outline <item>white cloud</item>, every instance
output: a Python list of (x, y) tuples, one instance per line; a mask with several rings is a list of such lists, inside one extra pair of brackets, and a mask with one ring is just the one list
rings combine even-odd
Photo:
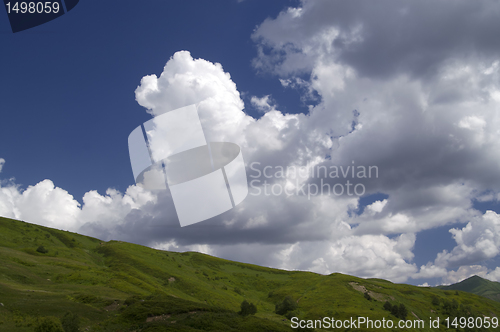
[(460, 120), (460, 121), (458, 125), (460, 128), (464, 128), (472, 130), (481, 130), (481, 132), (486, 125), (486, 121), (482, 118), (475, 116), (467, 116)]
[(449, 271), (443, 279), (443, 284), (447, 285), (457, 283), (476, 275), (483, 278), (493, 281), (500, 282), (500, 267), (498, 267), (494, 270), (490, 270), (486, 267), (481, 265), (464, 265), (459, 268), (455, 271), (453, 270)]
[(454, 284), (462, 281), (472, 276), (477, 275), (483, 277), (487, 274), (487, 268), (483, 266), (479, 265), (472, 265), (468, 266), (462, 266), (455, 271), (449, 271), (447, 275), (443, 280), (444, 284)]
[(0, 187), (0, 215), (60, 229), (73, 230), (78, 229), (79, 203), (66, 191), (55, 186), (51, 180), (44, 180), (33, 186), (30, 186), (25, 190), (21, 192), (17, 186), (11, 183), (6, 186)]
[[(496, 257), (500, 252), (500, 216), (492, 211), (488, 211), (480, 217), (475, 218), (461, 229), (449, 229), (457, 244), (451, 251), (445, 250), (438, 254), (434, 262), (421, 267), (418, 273), (412, 277), (416, 279), (421, 278), (432, 278), (441, 277), (444, 283), (449, 284), (455, 283), (465, 279), (473, 275), (477, 275), (494, 281), (499, 280), (500, 272), (499, 268), (493, 271), (489, 271), (487, 267), (477, 264), (489, 259)], [(459, 267), (456, 271), (447, 269)]]
[(496, 267), (495, 270), (492, 271), (488, 273), (483, 276), (481, 276), (491, 281), (493, 281), (500, 282), (500, 267)]
[(387, 199), (385, 199), (381, 201), (377, 201), (371, 204), (366, 206), (366, 211), (371, 215), (382, 212), (383, 209), (387, 203)]
[[(108, 189), (106, 195), (102, 196), (95, 191), (87, 192), (83, 198), (83, 207), (65, 190), (55, 186), (51, 180), (46, 179), (23, 190), (12, 182), (0, 183), (0, 216), (12, 218), (54, 228), (78, 232), (108, 240), (117, 234), (112, 232), (121, 225), (132, 211), (138, 211), (146, 205), (155, 202), (156, 198), (152, 193), (148, 192), (137, 186), (130, 186), (124, 195), (113, 189)], [(105, 233), (99, 232), (106, 229)], [(96, 227), (100, 230), (95, 232)]]
[(5, 159), (1, 158), (0, 159), (0, 172), (1, 172), (3, 167), (5, 163)]
[(500, 252), (500, 216), (492, 211), (488, 211), (480, 218), (474, 219), (461, 229), (451, 229), (450, 231), (458, 245), (449, 252), (445, 251), (439, 253), (435, 261), (437, 266), (451, 267), (480, 262), (490, 258), (496, 257)]
[(276, 109), (276, 105), (272, 105), (274, 104), (274, 102), (270, 96), (271, 95), (266, 95), (265, 97), (259, 98), (255, 96), (251, 96), (251, 104), (258, 110), (262, 113), (265, 113), (271, 111), (275, 111)]
[(421, 266), (419, 271), (411, 277), (415, 279), (430, 278), (440, 278), (445, 277), (448, 273), (447, 269), (446, 268), (437, 266), (430, 263), (426, 265)]
[(243, 104), (239, 97), (239, 93), (236, 88), (236, 85), (231, 80), (229, 74), (224, 72), (221, 65), (217, 63), (214, 64), (208, 61), (201, 59), (193, 59), (188, 51), (181, 51), (174, 54), (170, 61), (167, 62), (160, 77), (153, 75), (145, 76), (136, 90), (136, 100), (142, 106), (148, 109), (148, 112), (154, 115), (159, 115), (172, 110), (199, 102), (208, 98), (217, 98), (220, 103), (218, 107), (228, 107), (227, 105), (233, 104), (240, 109), (243, 109)]

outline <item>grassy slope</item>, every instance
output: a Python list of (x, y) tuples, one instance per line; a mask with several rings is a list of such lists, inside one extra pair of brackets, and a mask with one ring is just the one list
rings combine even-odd
[[(398, 320), (382, 307), (384, 302), (403, 303), (409, 310), (408, 320), (416, 316), (428, 322), (429, 317), (446, 317), (443, 303), (453, 301), (467, 306), (474, 315), (500, 316), (500, 303), (472, 294), (411, 286), (375, 279), (363, 279), (340, 274), (325, 276), (307, 272), (291, 272), (229, 261), (198, 253), (177, 253), (154, 250), (146, 247), (117, 241), (105, 242), (73, 233), (65, 232), (0, 217), (0, 304), (0, 331), (32, 331), (38, 316), (61, 316), (68, 311), (77, 312), (82, 318), (82, 327), (90, 331), (198, 331), (202, 330), (235, 331), (290, 331), (290, 321), (274, 313), (274, 305), (289, 295), (298, 303), (300, 316), (307, 319), (317, 319), (327, 316), (343, 319), (360, 316), (376, 319)], [(243, 299), (256, 304), (258, 311), (256, 316), (243, 318), (236, 314)], [(370, 302), (363, 297), (363, 286), (373, 298)], [(41, 245), (48, 249), (48, 253), (42, 254), (35, 251)], [(433, 306), (432, 297), (437, 297), (441, 304)], [(157, 317), (146, 324), (147, 317)]]
[(482, 278), (478, 276), (474, 276), (455, 284), (447, 286), (439, 286), (438, 288), (445, 290), (458, 290), (473, 293), (500, 302), (500, 283), (487, 280)]

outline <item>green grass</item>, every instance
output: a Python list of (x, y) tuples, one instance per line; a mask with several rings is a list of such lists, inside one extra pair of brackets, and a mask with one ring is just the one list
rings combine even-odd
[[(76, 313), (81, 317), (83, 331), (293, 331), (287, 318), (274, 313), (275, 305), (290, 295), (298, 305), (295, 314), (304, 319), (319, 319), (326, 316), (341, 319), (363, 316), (373, 319), (397, 319), (382, 308), (386, 300), (394, 304), (404, 303), (409, 313), (406, 319), (415, 319), (415, 315), (427, 322), (430, 317), (444, 319), (450, 312), (447, 305), (454, 300), (471, 315), (499, 316), (500, 303), (470, 293), (446, 291), (434, 288), (422, 288), (375, 279), (363, 279), (341, 274), (323, 275), (307, 272), (285, 271), (225, 260), (194, 252), (180, 253), (161, 251), (138, 245), (117, 241), (105, 242), (92, 238), (0, 217), (0, 304), (0, 331), (33, 331), (39, 317), (53, 316), (60, 318), (68, 311)], [(244, 299), (258, 307), (256, 316), (243, 317), (237, 314)], [(366, 289), (373, 299), (368, 301), (360, 289)], [(49, 251), (45, 254), (35, 251), (41, 245)], [(433, 298), (437, 298), (440, 304), (432, 305)]]

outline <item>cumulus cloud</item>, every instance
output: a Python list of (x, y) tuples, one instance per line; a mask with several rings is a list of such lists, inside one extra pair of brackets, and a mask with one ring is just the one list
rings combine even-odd
[(480, 218), (474, 219), (461, 229), (452, 228), (450, 231), (458, 245), (449, 252), (445, 251), (439, 253), (435, 261), (436, 265), (448, 267), (454, 267), (483, 261), (497, 256), (500, 251), (500, 216), (496, 213), (492, 211), (488, 211)]
[(464, 227), (460, 229), (452, 228), (450, 232), (456, 242), (456, 246), (451, 251), (445, 250), (438, 254), (434, 262), (430, 262), (421, 268), (413, 277), (416, 278), (433, 278), (440, 277), (447, 284), (459, 282), (473, 275), (477, 275), (494, 281), (498, 280), (500, 268), (492, 271), (485, 266), (477, 264), (497, 256), (500, 252), (500, 216), (496, 213), (488, 210), (485, 214), (472, 220)]
[(54, 228), (83, 233), (105, 239), (117, 238), (114, 232), (131, 212), (138, 211), (149, 203), (154, 203), (157, 197), (137, 186), (130, 186), (124, 194), (112, 189), (108, 189), (105, 195), (101, 195), (94, 191), (87, 192), (83, 198), (83, 206), (70, 194), (65, 190), (57, 186), (50, 180), (46, 179), (33, 186), (29, 186), (24, 190), (17, 185), (11, 180), (6, 182), (0, 182), (0, 216), (17, 219)]
[(266, 95), (266, 96), (259, 98), (255, 96), (252, 96), (250, 101), (251, 103), (259, 112), (264, 113), (271, 111), (275, 111), (276, 109), (276, 105), (274, 105), (274, 102), (270, 96), (271, 95)]
[[(348, 220), (357, 234), (394, 234), (419, 231), (456, 223), (464, 223), (480, 218), (480, 213), (472, 208), (472, 200), (482, 191), (497, 187), (500, 182), (500, 174), (497, 170), (499, 142), (497, 117), (499, 82), (498, 62), (495, 53), (499, 46), (491, 33), (499, 25), (495, 17), (499, 7), (497, 3), (482, 1), (472, 4), (460, 0), (445, 19), (436, 13), (449, 10), (445, 2), (404, 3), (393, 1), (378, 3), (345, 3), (326, 1), (302, 1), (300, 6), (282, 11), (277, 17), (268, 19), (258, 27), (253, 36), (259, 47), (259, 54), (253, 61), (257, 69), (275, 73), (285, 88), (309, 75), (307, 86), (321, 96), (321, 102), (310, 109), (329, 125), (333, 116), (339, 117), (346, 110), (356, 110), (357, 115), (351, 125), (350, 132), (336, 139), (338, 148), (330, 154), (331, 160), (322, 161), (318, 166), (335, 164), (377, 165), (380, 171), (378, 178), (356, 180), (366, 185), (368, 193), (382, 192), (389, 196), (386, 202), (373, 205)], [(473, 255), (464, 254), (471, 263), (493, 254), (495, 244), (481, 242), (485, 250), (477, 249)], [(422, 267), (420, 275), (443, 276), (447, 267)], [(466, 16), (468, 22), (459, 35), (453, 27)], [(456, 249), (457, 264), (468, 263), (460, 260)], [(390, 21), (385, 19), (388, 12), (392, 13)], [(424, 27), (418, 22), (430, 22)], [(311, 182), (319, 183), (319, 179), (310, 179)]]
[(0, 187), (0, 215), (6, 217), (13, 218), (62, 229), (74, 230), (78, 228), (78, 223), (79, 203), (66, 191), (55, 186), (51, 180), (44, 180), (33, 186), (30, 186), (22, 192), (19, 189), (15, 184), (9, 183), (5, 186)]
[(5, 163), (5, 159), (1, 158), (0, 159), (0, 172), (1, 172), (3, 167)]
[(367, 2), (337, 2), (325, 0), (302, 0), (300, 6), (282, 11), (277, 18), (269, 18), (262, 23), (253, 35), (253, 39), (260, 42), (260, 56), (254, 61), (257, 67), (283, 75), (303, 71), (312, 72), (319, 62), (336, 61), (344, 63), (356, 69), (362, 76), (383, 78), (404, 73), (419, 77), (433, 75), (446, 59), (479, 55), (483, 58), (495, 58), (500, 46), (494, 34), (500, 27), (498, 20), (500, 6), (495, 0), (486, 0), (471, 2), (464, 0), (456, 1), (452, 8), (447, 1), (436, 1), (428, 0), (408, 3), (394, 0), (386, 0), (375, 3)]
[(469, 278), (473, 276), (477, 276), (493, 281), (500, 282), (500, 267), (498, 267), (493, 270), (491, 270), (484, 266), (480, 265), (465, 265), (467, 266), (462, 266), (456, 270), (450, 270), (447, 274), (443, 279), (443, 284), (447, 285), (457, 283)]

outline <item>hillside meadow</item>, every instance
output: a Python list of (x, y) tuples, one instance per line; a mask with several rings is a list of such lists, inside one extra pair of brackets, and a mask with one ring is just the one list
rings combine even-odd
[[(322, 275), (309, 272), (286, 271), (230, 261), (195, 252), (178, 253), (156, 250), (143, 246), (117, 241), (105, 242), (94, 238), (0, 217), (0, 331), (33, 332), (47, 316), (57, 323), (68, 312), (77, 314), (81, 331), (296, 331), (301, 329), (291, 329), (291, 317), (307, 320), (317, 320), (327, 316), (342, 320), (360, 317), (398, 322), (402, 314), (406, 320), (423, 319), (427, 325), (423, 328), (396, 329), (400, 331), (425, 331), (448, 330), (441, 323), (439, 329), (431, 329), (428, 325), (429, 318), (443, 320), (447, 317), (459, 316), (476, 317), (499, 317), (500, 303), (471, 293), (398, 284), (379, 279), (364, 279), (340, 274)], [(255, 305), (257, 314), (244, 316), (238, 313), (244, 300)], [(387, 302), (393, 307), (404, 306), (406, 315), (387, 309)], [(482, 328), (462, 331), (495, 331)], [(352, 328), (348, 331), (368, 331), (363, 328)], [(286, 312), (276, 313), (278, 308)], [(381, 331), (393, 329), (376, 329)]]

